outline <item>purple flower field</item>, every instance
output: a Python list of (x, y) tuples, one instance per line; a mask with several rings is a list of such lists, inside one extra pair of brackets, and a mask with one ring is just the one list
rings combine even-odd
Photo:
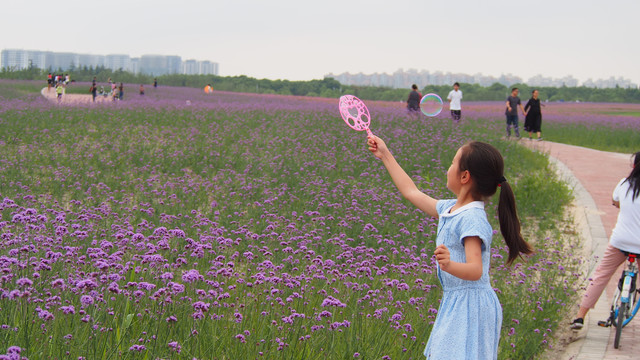
[[(401, 198), (381, 164), (366, 149), (366, 136), (347, 127), (339, 117), (336, 100), (285, 96), (224, 93), (205, 94), (199, 89), (158, 87), (142, 97), (132, 90), (122, 103), (57, 105), (35, 96), (0, 101), (0, 329), (0, 359), (171, 359), (344, 359), (420, 359), (438, 309), (440, 294), (433, 254), (436, 223)], [(488, 106), (485, 102), (466, 112), (463, 124), (453, 125), (444, 115), (431, 119), (407, 116), (401, 103), (369, 102), (373, 132), (385, 139), (400, 162), (423, 190), (438, 198), (452, 198), (446, 187), (446, 170), (457, 148), (473, 138), (491, 142), (503, 152), (516, 192), (526, 234), (538, 252), (508, 269), (503, 239), (494, 235), (492, 280), (504, 309), (500, 358), (531, 358), (551, 347), (558, 323), (568, 310), (583, 279), (574, 240), (563, 237), (562, 207), (568, 202), (567, 187), (550, 179), (546, 159), (513, 143), (501, 141), (502, 124), (487, 120)], [(10, 82), (0, 82), (2, 88), (16, 85)]]

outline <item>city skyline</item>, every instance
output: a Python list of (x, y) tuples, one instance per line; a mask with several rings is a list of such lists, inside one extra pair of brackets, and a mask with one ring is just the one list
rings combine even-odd
[(414, 83), (421, 88), (428, 85), (451, 85), (455, 82), (477, 84), (487, 87), (495, 83), (499, 83), (506, 86), (523, 83), (531, 86), (548, 87), (575, 87), (579, 86), (603, 88), (613, 88), (617, 86), (624, 88), (638, 88), (638, 84), (633, 83), (628, 79), (611, 77), (607, 79), (588, 79), (582, 82), (570, 75), (559, 78), (548, 77), (538, 74), (526, 80), (519, 76), (512, 74), (502, 74), (498, 76), (487, 75), (482, 73), (470, 74), (436, 71), (432, 72), (425, 70), (408, 69), (408, 70), (399, 69), (392, 73), (373, 73), (369, 74), (357, 73), (326, 74), (325, 77), (330, 77), (345, 85), (374, 86), (397, 88), (408, 88)]
[[(127, 54), (112, 54), (102, 55), (19, 49), (3, 49), (0, 53), (0, 68), (16, 70), (26, 69), (30, 66), (46, 70), (58, 71), (59, 70), (68, 71), (75, 67), (96, 67), (100, 66), (113, 70), (123, 70), (136, 74), (141, 73), (157, 76), (167, 74), (207, 75), (220, 75), (218, 63), (207, 60), (183, 59), (177, 55), (163, 55), (145, 54), (138, 57), (132, 57)], [(411, 69), (405, 70), (399, 69), (392, 73), (383, 73), (377, 72), (368, 74), (343, 72), (339, 74), (328, 73), (323, 76), (333, 78), (345, 85), (372, 86), (399, 88), (406, 88), (415, 83), (421, 87), (429, 85), (449, 85), (455, 82), (477, 84), (488, 86), (498, 83), (508, 86), (519, 83), (524, 83), (531, 86), (568, 87), (581, 86), (603, 88), (612, 88), (618, 86), (624, 88), (639, 88), (637, 84), (628, 79), (621, 77), (616, 78), (612, 76), (607, 79), (589, 79), (581, 82), (570, 74), (560, 78), (553, 78), (538, 74), (526, 80), (520, 76), (508, 73), (496, 76), (479, 73), (471, 74)]]
[(400, 68), (438, 70), (443, 72), (492, 75), (515, 74), (527, 80), (541, 73), (545, 77), (560, 78), (570, 75), (582, 82), (592, 79), (624, 78), (640, 84), (639, 47), (634, 46), (640, 2), (632, 0), (566, 2), (549, 0), (539, 0), (534, 3), (497, 0), (486, 2), (463, 0), (448, 2), (429, 0), (408, 0), (399, 4), (381, 0), (304, 2), (289, 0), (258, 1), (188, 0), (177, 3), (168, 0), (140, 1), (111, 0), (108, 6), (100, 7), (82, 0), (59, 0), (53, 8), (50, 1), (32, 0), (12, 4), (10, 14), (0, 24), (0, 48), (37, 49), (93, 54), (179, 54), (185, 59), (215, 59), (223, 68), (223, 75), (245, 75), (258, 78), (301, 80), (320, 79), (326, 74), (393, 72)]
[(103, 67), (113, 70), (123, 70), (136, 74), (140, 73), (157, 76), (166, 74), (219, 75), (219, 64), (208, 60), (202, 60), (188, 59), (183, 61), (181, 57), (176, 55), (165, 55), (145, 54), (138, 57), (132, 57), (127, 54), (110, 54), (104, 55), (84, 54), (69, 52), (61, 52), (18, 49), (3, 49), (0, 53), (0, 68), (11, 70), (20, 70), (32, 67), (53, 71), (68, 71), (74, 68), (87, 67)]

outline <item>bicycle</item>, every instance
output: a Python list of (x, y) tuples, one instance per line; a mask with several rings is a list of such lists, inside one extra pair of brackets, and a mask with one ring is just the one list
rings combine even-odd
[(598, 326), (609, 327), (613, 325), (616, 329), (614, 344), (614, 348), (618, 349), (621, 335), (623, 327), (627, 325), (633, 318), (640, 308), (640, 303), (637, 298), (640, 291), (636, 286), (636, 282), (638, 273), (637, 259), (639, 255), (631, 253), (623, 252), (627, 257), (627, 268), (622, 274), (612, 302), (610, 316), (606, 321), (599, 321)]

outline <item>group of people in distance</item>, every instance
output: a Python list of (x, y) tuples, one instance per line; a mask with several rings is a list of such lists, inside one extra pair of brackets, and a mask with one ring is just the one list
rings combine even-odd
[(111, 97), (112, 101), (120, 101), (124, 99), (124, 86), (122, 82), (118, 85), (114, 80), (113, 82), (111, 78), (108, 78), (108, 84), (109, 92), (105, 91), (104, 86), (100, 86), (99, 90), (97, 84), (97, 79), (98, 78), (94, 77), (91, 86), (89, 90), (92, 96), (92, 101), (95, 102), (95, 100), (98, 95), (106, 97)]
[(50, 91), (52, 87), (55, 87), (58, 102), (62, 101), (62, 97), (65, 92), (66, 85), (70, 83), (70, 74), (56, 74), (48, 73), (47, 78), (47, 91)]
[[(514, 87), (511, 92), (506, 101), (506, 108), (505, 112), (506, 118), (506, 130), (507, 138), (511, 137), (511, 127), (514, 128), (516, 137), (520, 139), (518, 112), (517, 109), (519, 106), (525, 118), (524, 130), (529, 133), (529, 139), (532, 140), (534, 132), (537, 136), (537, 140), (542, 140), (541, 131), (541, 123), (542, 119), (541, 104), (538, 90), (532, 90), (532, 96), (523, 108), (519, 94), (519, 89)], [(461, 118), (461, 101), (464, 95), (460, 89), (460, 84), (456, 82), (447, 97), (451, 118), (454, 122), (459, 122)], [(411, 112), (415, 112), (420, 111), (420, 103), (422, 95), (418, 90), (417, 84), (413, 84), (407, 100), (407, 109)]]
[[(95, 102), (96, 97), (99, 96), (110, 97), (114, 101), (120, 101), (124, 99), (124, 85), (121, 81), (119, 85), (110, 78), (107, 79), (108, 87), (107, 91), (102, 84), (98, 89), (98, 82), (96, 77), (94, 75), (89, 91), (92, 96), (92, 101)], [(69, 74), (61, 75), (56, 75), (49, 73), (47, 77), (48, 91), (53, 87), (55, 88), (58, 102), (60, 102), (65, 91), (66, 86), (71, 82)], [(143, 84), (140, 84), (139, 89), (139, 93), (141, 96), (145, 94), (145, 89)], [(153, 84), (154, 88), (157, 88), (158, 84), (157, 79), (154, 79)]]
[(53, 87), (55, 87), (59, 84), (66, 85), (70, 83), (70, 75), (68, 74), (56, 74), (48, 73), (47, 77), (48, 91)]

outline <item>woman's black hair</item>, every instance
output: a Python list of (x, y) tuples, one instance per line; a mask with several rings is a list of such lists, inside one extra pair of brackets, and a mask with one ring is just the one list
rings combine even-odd
[(417, 90), (418, 88), (416, 84), (413, 84), (412, 87), (412, 89)]
[(498, 150), (490, 144), (474, 141), (463, 146), (459, 163), (460, 171), (468, 171), (473, 181), (472, 196), (478, 200), (493, 196), (499, 186), (501, 189), (498, 207), (498, 215), (501, 232), (509, 249), (507, 264), (511, 264), (520, 254), (529, 254), (533, 252), (532, 248), (524, 239), (521, 234), (521, 228), (513, 192), (508, 182), (504, 177), (504, 159)]
[(629, 183), (629, 188), (627, 192), (632, 191), (632, 200), (635, 200), (640, 194), (640, 151), (633, 154), (633, 168), (631, 172), (625, 181)]
[(532, 92), (532, 94), (536, 92), (534, 91), (538, 91), (538, 89), (533, 89)]

